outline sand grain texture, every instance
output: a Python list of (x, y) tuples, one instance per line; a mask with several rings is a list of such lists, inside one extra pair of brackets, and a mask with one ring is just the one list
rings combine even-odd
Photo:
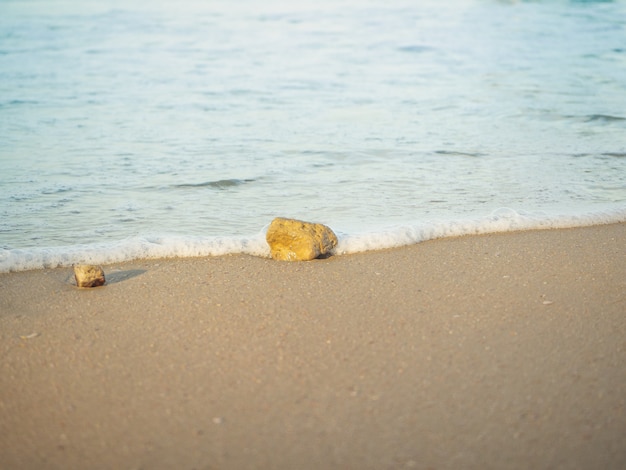
[(108, 285), (88, 290), (73, 287), (71, 268), (0, 274), (0, 469), (98, 469), (121, 468), (239, 469), (534, 468), (626, 469), (626, 223), (588, 228), (499, 234), (432, 241), (405, 248), (298, 263), (284, 263), (242, 255), (202, 259), (141, 261), (105, 267)]

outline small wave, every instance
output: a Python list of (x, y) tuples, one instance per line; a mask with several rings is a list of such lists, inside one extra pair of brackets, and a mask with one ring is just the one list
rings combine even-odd
[(41, 194), (48, 195), (59, 194), (72, 191), (74, 189), (73, 188), (66, 186), (59, 186), (61, 187), (49, 188), (45, 188), (41, 190)]
[(401, 46), (397, 48), (398, 51), (408, 53), (420, 53), (429, 52), (435, 49), (429, 46), (419, 45), (407, 45), (405, 46)]
[(464, 152), (458, 151), (442, 150), (438, 150), (434, 153), (441, 155), (456, 156), (460, 156), (479, 157), (484, 156), (484, 154), (475, 152)]
[(608, 115), (600, 114), (593, 114), (585, 117), (585, 122), (596, 122), (609, 123), (626, 121), (626, 117)]
[(0, 273), (73, 266), (75, 264), (100, 264), (104, 265), (140, 259), (203, 257), (240, 253), (265, 257), (269, 256), (269, 248), (266, 243), (264, 233), (253, 237), (244, 238), (228, 237), (193, 237), (171, 236), (132, 237), (118, 242), (84, 245), (21, 249), (0, 249)]
[(463, 219), (394, 227), (386, 231), (351, 235), (345, 235), (339, 238), (339, 243), (335, 250), (337, 254), (348, 254), (367, 251), (402, 247), (434, 239), (501, 232), (531, 230), (568, 228), (626, 222), (626, 209), (607, 212), (600, 212), (581, 215), (544, 216), (521, 213), (509, 208), (502, 208), (493, 212), (490, 216), (474, 219)]
[(35, 100), (34, 100), (13, 99), (8, 101), (0, 102), (0, 107), (18, 106), (35, 105), (39, 104), (39, 102)]
[[(0, 248), (0, 273), (49, 268), (66, 267), (81, 263), (106, 265), (140, 259), (175, 258), (220, 256), (230, 254), (245, 254), (262, 257), (269, 257), (269, 248), (265, 240), (266, 225), (258, 234), (248, 237), (218, 237), (162, 236), (134, 237), (112, 243), (41, 248), (15, 249)], [(334, 255), (340, 255), (399, 247), (439, 238), (523, 230), (567, 228), (626, 222), (626, 208), (608, 212), (599, 212), (580, 215), (547, 216), (522, 213), (508, 208), (501, 208), (482, 218), (441, 221), (394, 227), (369, 233), (337, 233), (340, 242), (334, 251)]]
[(171, 187), (178, 188), (201, 188), (206, 187), (218, 189), (227, 189), (239, 186), (247, 183), (254, 182), (254, 179), (224, 179), (220, 180), (198, 183), (192, 183), (176, 184)]

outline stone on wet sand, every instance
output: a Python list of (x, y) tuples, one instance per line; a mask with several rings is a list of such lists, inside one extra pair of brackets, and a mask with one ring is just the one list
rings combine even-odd
[(266, 239), (269, 244), (272, 258), (287, 261), (308, 261), (328, 254), (336, 246), (338, 241), (336, 236), (330, 228), (322, 224), (311, 223), (293, 219), (276, 218), (271, 222), (266, 235)]
[(73, 267), (77, 287), (95, 287), (104, 285), (106, 281), (103, 269), (99, 266), (91, 265), (76, 265)]

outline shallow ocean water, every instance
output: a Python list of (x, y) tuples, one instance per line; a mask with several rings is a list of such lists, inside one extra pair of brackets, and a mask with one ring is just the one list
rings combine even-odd
[(439, 236), (518, 229), (626, 221), (626, 1), (509, 1), (465, 0), (411, 2), (402, 0), (318, 2), (188, 1), (171, 4), (134, 0), (114, 2), (7, 0), (0, 5), (0, 272), (87, 261), (111, 262), (140, 257), (181, 256), (243, 252), (266, 255), (262, 231), (276, 215), (327, 223), (340, 235), (339, 253), (407, 244)]

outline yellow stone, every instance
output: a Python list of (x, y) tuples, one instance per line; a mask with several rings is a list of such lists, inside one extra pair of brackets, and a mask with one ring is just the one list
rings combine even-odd
[(266, 235), (266, 239), (269, 244), (272, 258), (287, 261), (308, 261), (328, 254), (338, 243), (337, 237), (331, 229), (325, 225), (306, 222), (294, 219), (276, 218), (271, 222)]
[(106, 281), (103, 269), (99, 266), (89, 265), (76, 265), (73, 267), (77, 287), (95, 287), (104, 285)]

